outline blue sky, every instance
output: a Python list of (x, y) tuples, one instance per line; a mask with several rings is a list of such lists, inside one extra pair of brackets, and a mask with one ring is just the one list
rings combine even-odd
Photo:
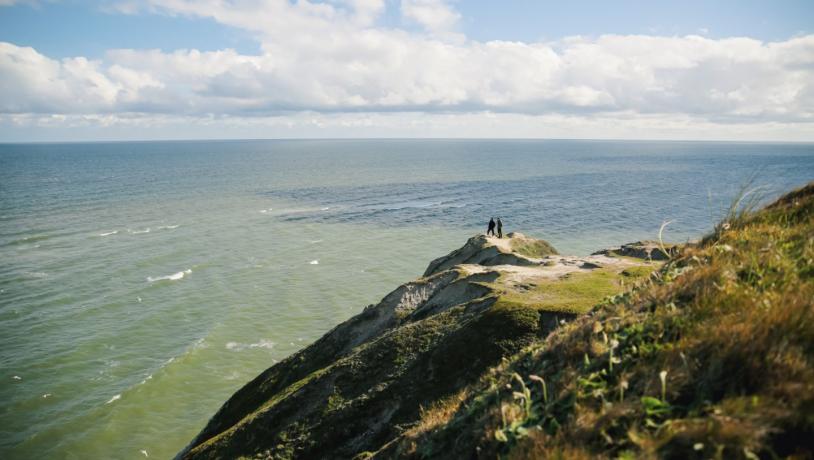
[[(571, 35), (636, 34), (678, 35), (699, 34), (714, 38), (746, 36), (768, 41), (775, 41), (812, 32), (814, 28), (814, 3), (810, 0), (742, 1), (712, 1), (688, 0), (677, 2), (632, 0), (610, 1), (573, 1), (507, 0), (503, 1), (462, 1), (454, 3), (463, 17), (461, 28), (468, 38), (481, 41), (498, 40), (534, 41), (555, 39)], [(123, 14), (115, 12), (105, 3), (85, 1), (66, 1), (51, 3), (21, 3), (0, 9), (0, 40), (33, 47), (52, 57), (86, 56), (101, 57), (108, 48), (157, 48), (166, 51), (182, 48), (205, 50), (233, 48), (244, 54), (258, 53), (258, 44), (251, 34), (236, 28), (220, 24), (211, 19), (143, 13), (139, 14)], [(391, 8), (382, 20), (382, 24), (410, 28), (400, 19), (396, 8)]]
[(814, 2), (808, 0), (752, 1), (541, 1), (333, 0), (326, 2), (271, 0), (234, 0), (228, 9), (215, 0), (110, 0), (98, 1), (0, 0), (0, 140), (208, 137), (318, 137), (477, 137), (575, 137), (736, 138), (814, 140), (812, 125), (814, 46)]

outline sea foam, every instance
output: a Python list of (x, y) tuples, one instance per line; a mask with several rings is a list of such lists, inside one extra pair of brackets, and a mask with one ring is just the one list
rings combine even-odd
[(165, 280), (172, 281), (180, 280), (186, 275), (192, 272), (191, 268), (186, 270), (182, 271), (170, 275), (155, 277), (147, 277), (147, 281), (152, 283), (153, 282)]
[(270, 340), (262, 339), (255, 343), (240, 343), (231, 341), (226, 343), (225, 346), (228, 350), (237, 351), (241, 351), (247, 349), (261, 348), (272, 349), (276, 344)]

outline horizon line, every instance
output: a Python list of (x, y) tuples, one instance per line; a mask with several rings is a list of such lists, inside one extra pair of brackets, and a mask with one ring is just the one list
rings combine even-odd
[(205, 142), (239, 142), (262, 141), (422, 141), (433, 140), (442, 141), (446, 140), (453, 141), (563, 141), (586, 142), (669, 142), (708, 143), (757, 144), (814, 144), (814, 140), (743, 140), (721, 139), (673, 139), (641, 138), (576, 138), (538, 137), (433, 137), (271, 137), (267, 138), (206, 138), (154, 139), (98, 139), (76, 140), (46, 140), (42, 141), (32, 140), (10, 141), (0, 140), (0, 145), (75, 144), (134, 143), (153, 143), (164, 142), (168, 143)]

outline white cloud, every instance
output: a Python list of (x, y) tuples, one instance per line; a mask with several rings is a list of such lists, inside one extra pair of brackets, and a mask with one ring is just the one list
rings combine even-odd
[[(423, 114), (437, 113), (451, 127), (449, 116), (469, 120), (473, 114), (497, 113), (506, 121), (510, 113), (533, 119), (558, 116), (562, 121), (618, 118), (619, 122), (639, 127), (641, 120), (671, 120), (671, 126), (700, 127), (711, 124), (776, 124), (814, 135), (807, 127), (814, 122), (814, 34), (768, 44), (751, 38), (712, 39), (699, 36), (605, 35), (597, 37), (571, 37), (552, 42), (529, 43), (501, 41), (477, 42), (451, 33), (460, 17), (446, 2), (402, 0), (401, 13), (424, 26), (425, 33), (376, 26), (386, 4), (381, 0), (336, 0), (326, 3), (280, 0), (161, 0), (119, 4), (121, 10), (204, 17), (252, 32), (261, 44), (260, 55), (242, 55), (231, 49), (208, 52), (193, 50), (110, 50), (102, 60), (52, 59), (33, 49), (0, 42), (0, 112), (20, 123), (39, 123), (40, 117), (26, 114), (62, 115), (99, 122), (119, 117), (126, 124), (145, 117), (157, 120), (280, 120), (280, 114), (296, 120), (300, 112), (355, 120), (358, 113), (377, 119), (393, 119), (382, 114)], [(585, 126), (603, 126), (586, 121)]]
[(401, 0), (401, 12), (404, 17), (419, 24), (429, 31), (434, 32), (445, 32), (453, 30), (456, 26), (461, 18), (460, 14), (443, 0)]

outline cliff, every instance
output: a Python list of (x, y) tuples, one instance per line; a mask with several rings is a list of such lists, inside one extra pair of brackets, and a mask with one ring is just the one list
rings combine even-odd
[(475, 236), (459, 249), (431, 263), (422, 278), (403, 285), (306, 348), (265, 371), (230, 398), (178, 458), (271, 458), (516, 457), (562, 456), (572, 458), (657, 456), (682, 458), (812, 454), (808, 440), (814, 432), (814, 306), (813, 185), (787, 195), (761, 212), (732, 213), (711, 235), (695, 245), (669, 249), (655, 258), (652, 243), (638, 243), (584, 257), (560, 256), (548, 243), (512, 233), (503, 239)]

